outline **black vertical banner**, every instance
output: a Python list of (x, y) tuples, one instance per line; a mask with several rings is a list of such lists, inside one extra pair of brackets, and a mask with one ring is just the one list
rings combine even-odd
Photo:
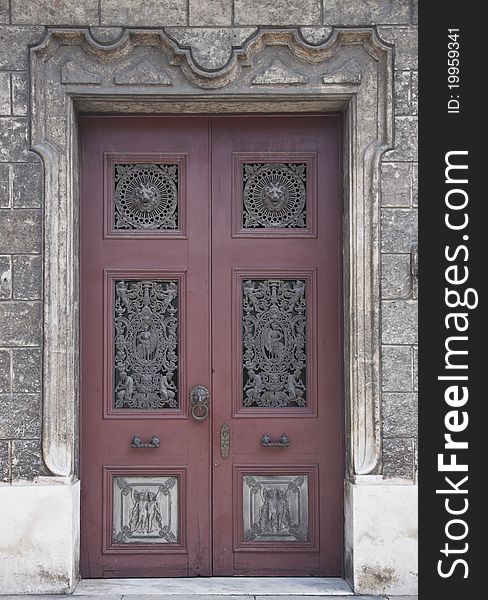
[(481, 572), (486, 571), (484, 545), (487, 532), (486, 506), (481, 489), (486, 474), (477, 466), (486, 461), (488, 436), (484, 429), (481, 409), (487, 406), (487, 395), (482, 383), (482, 372), (488, 373), (486, 303), (482, 290), (482, 264), (486, 262), (488, 238), (486, 211), (488, 204), (486, 190), (481, 189), (482, 159), (486, 173), (487, 103), (482, 90), (486, 72), (482, 19), (474, 13), (472, 3), (447, 0), (440, 3), (423, 2), (420, 7), (419, 94), (419, 214), (420, 220), (419, 265), (420, 314), (419, 335), (420, 391), (419, 397), (420, 497), (419, 519), (420, 599), (462, 600), (476, 597), (476, 590), (482, 590)]

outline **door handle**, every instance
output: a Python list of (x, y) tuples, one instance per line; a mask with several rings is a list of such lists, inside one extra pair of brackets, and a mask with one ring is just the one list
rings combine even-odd
[(209, 411), (210, 392), (205, 386), (198, 385), (193, 387), (189, 394), (189, 400), (191, 407), (191, 414), (194, 419), (198, 421), (203, 421), (208, 417)]
[(291, 444), (288, 437), (286, 433), (282, 433), (278, 441), (272, 441), (269, 435), (265, 433), (261, 438), (261, 446), (266, 447), (289, 447)]
[(160, 448), (160, 438), (154, 434), (149, 442), (142, 442), (140, 436), (134, 435), (132, 439), (130, 444), (132, 448)]

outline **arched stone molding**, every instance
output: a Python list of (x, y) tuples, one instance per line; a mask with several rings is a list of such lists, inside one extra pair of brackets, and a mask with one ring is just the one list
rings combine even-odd
[(393, 48), (381, 40), (374, 29), (335, 29), (319, 44), (309, 43), (299, 29), (262, 29), (252, 33), (238, 46), (229, 46), (229, 58), (221, 68), (209, 69), (198, 64), (190, 47), (180, 46), (171, 31), (127, 29), (113, 43), (99, 43), (87, 29), (48, 30), (43, 42), (30, 50), (31, 80), (31, 146), (43, 158), (45, 171), (44, 243), (44, 300), (43, 451), (45, 463), (53, 474), (70, 480), (76, 476), (76, 458), (79, 374), (79, 285), (77, 112), (191, 112), (342, 111), (344, 115), (344, 254), (346, 435), (349, 477), (381, 472), (379, 356), (380, 341), (379, 222), (379, 169), (382, 152), (392, 147), (393, 125), (392, 102)]

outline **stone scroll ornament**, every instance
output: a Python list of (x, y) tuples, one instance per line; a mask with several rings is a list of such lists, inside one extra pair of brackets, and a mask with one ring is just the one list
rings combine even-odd
[(176, 230), (178, 226), (178, 166), (174, 164), (116, 164), (115, 169), (114, 230)]
[(178, 284), (173, 281), (130, 281), (116, 280), (115, 285), (115, 313), (114, 317), (115, 339), (115, 386), (114, 409), (151, 409), (178, 408), (177, 383), (178, 357)]
[(307, 172), (305, 163), (244, 163), (243, 168), (243, 228), (306, 228), (306, 188)]
[(305, 280), (268, 280), (247, 280), (243, 282), (243, 407), (306, 407), (306, 302), (305, 298), (306, 284)]

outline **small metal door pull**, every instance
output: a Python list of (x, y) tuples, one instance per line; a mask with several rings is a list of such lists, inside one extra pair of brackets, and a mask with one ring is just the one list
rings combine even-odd
[(230, 429), (228, 423), (223, 423), (220, 429), (220, 450), (222, 459), (226, 459), (229, 457), (230, 449)]
[(209, 411), (210, 392), (205, 386), (197, 385), (190, 391), (189, 398), (190, 405), (192, 406), (191, 410), (191, 414), (194, 419), (198, 421), (203, 421), (208, 417)]
[(272, 441), (269, 435), (265, 433), (261, 439), (261, 445), (264, 447), (289, 447), (291, 444), (288, 437), (286, 433), (282, 433), (278, 441)]
[(132, 439), (130, 444), (132, 448), (160, 448), (160, 439), (158, 436), (154, 435), (149, 442), (142, 442), (140, 436), (134, 435)]

